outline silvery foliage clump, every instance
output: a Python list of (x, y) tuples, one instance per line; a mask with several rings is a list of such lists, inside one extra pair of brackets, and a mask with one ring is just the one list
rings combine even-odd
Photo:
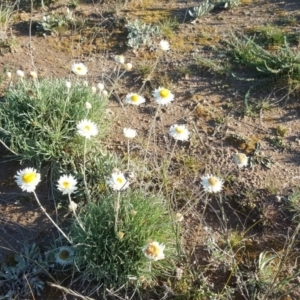
[(189, 15), (195, 19), (198, 19), (207, 14), (215, 8), (224, 8), (222, 9), (230, 8), (236, 6), (240, 4), (240, 0), (205, 0), (205, 1), (198, 6), (199, 7), (194, 7), (193, 10), (189, 10)]
[(74, 21), (73, 13), (67, 8), (66, 14), (64, 15), (57, 15), (53, 14), (45, 16), (43, 16), (43, 20), (38, 22), (37, 23), (37, 30), (40, 31), (47, 33), (57, 33), (57, 29), (62, 27), (67, 26), (72, 22)]
[(225, 9), (234, 7), (239, 5), (241, 1), (242, 0), (212, 0), (212, 4), (213, 3), (215, 8), (223, 8)]
[(198, 19), (203, 16), (210, 12), (214, 8), (214, 4), (212, 4), (210, 0), (205, 0), (205, 1), (198, 6), (199, 7), (194, 7), (193, 10), (189, 10), (189, 15), (195, 19)]
[(29, 297), (33, 291), (37, 295), (41, 295), (41, 292), (44, 288), (44, 283), (40, 276), (45, 275), (50, 266), (47, 261), (47, 257), (43, 257), (38, 246), (34, 243), (31, 245), (25, 243), (20, 253), (14, 255), (15, 265), (7, 265), (6, 263), (2, 263), (0, 270), (0, 291), (3, 295), (0, 295), (0, 299), (19, 299), (19, 297)]
[(146, 46), (150, 47), (151, 46), (153, 42), (153, 38), (156, 37), (160, 36), (162, 33), (159, 27), (155, 25), (147, 24), (144, 23), (138, 20), (135, 20), (135, 21), (131, 23), (129, 22), (126, 26), (128, 30), (128, 46), (132, 48), (136, 49), (140, 47)]

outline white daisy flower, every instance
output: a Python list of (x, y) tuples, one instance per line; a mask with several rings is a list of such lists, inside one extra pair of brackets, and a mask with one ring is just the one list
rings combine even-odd
[(211, 193), (216, 193), (221, 191), (223, 186), (223, 180), (219, 178), (212, 175), (207, 175), (205, 176), (201, 177), (202, 181), (201, 183), (205, 191)]
[(165, 248), (165, 245), (159, 243), (154, 241), (149, 243), (145, 246), (142, 249), (142, 250), (144, 254), (149, 260), (156, 261), (166, 258), (163, 252)]
[(126, 103), (135, 105), (139, 105), (145, 102), (145, 98), (135, 93), (130, 93), (126, 95), (125, 100)]
[(155, 99), (156, 102), (160, 105), (167, 105), (174, 100), (174, 94), (171, 93), (171, 91), (163, 87), (159, 87), (159, 88), (154, 90), (153, 95)]
[(114, 58), (116, 63), (124, 64), (125, 62), (125, 57), (122, 55), (116, 55)]
[(25, 76), (24, 72), (21, 70), (17, 70), (16, 72), (17, 76), (19, 76), (21, 78)]
[(190, 132), (189, 134), (189, 132), (185, 125), (179, 125), (175, 124), (170, 127), (169, 133), (175, 140), (179, 140), (184, 141), (188, 140)]
[(104, 90), (101, 92), (103, 96), (108, 96), (108, 91), (106, 90)]
[(133, 67), (132, 63), (125, 63), (127, 64), (123, 64), (125, 65), (123, 66), (126, 71), (131, 71)]
[(76, 186), (77, 184), (77, 180), (71, 175), (63, 175), (59, 178), (58, 183), (57, 187), (58, 189), (58, 190), (62, 192), (62, 194), (70, 194), (74, 192), (77, 188)]
[(126, 138), (131, 139), (135, 137), (136, 137), (137, 133), (137, 131), (133, 129), (129, 128), (124, 128), (123, 131), (124, 135)]
[(237, 164), (238, 167), (246, 167), (248, 164), (248, 157), (243, 153), (237, 153), (233, 155), (233, 160), (235, 164)]
[(116, 171), (112, 173), (111, 177), (107, 182), (108, 186), (112, 188), (113, 190), (117, 190), (118, 191), (127, 189), (129, 185), (129, 183), (126, 179), (123, 173), (118, 171)]
[(66, 246), (61, 246), (63, 247), (60, 247), (58, 252), (55, 255), (56, 263), (60, 264), (64, 266), (73, 263), (74, 256), (74, 252), (71, 248)]
[(100, 82), (100, 83), (97, 84), (98, 89), (101, 91), (103, 91), (105, 87), (104, 84)]
[(10, 79), (11, 79), (12, 75), (12, 73), (8, 71), (6, 74), (7, 78)]
[(82, 119), (77, 125), (78, 134), (89, 139), (93, 136), (96, 136), (98, 133), (98, 129), (96, 124), (89, 120), (85, 119)]
[(32, 192), (34, 191), (37, 185), (40, 181), (40, 175), (35, 169), (31, 168), (26, 168), (17, 172), (17, 175), (15, 175), (16, 181), (16, 182), (23, 191)]
[(88, 110), (92, 108), (92, 106), (90, 102), (85, 102), (85, 109), (87, 109)]
[(159, 44), (160, 49), (164, 51), (166, 51), (170, 49), (170, 45), (168, 41), (165, 40), (161, 40)]
[(74, 63), (72, 66), (72, 72), (76, 75), (82, 76), (86, 75), (88, 71), (86, 66), (82, 63)]

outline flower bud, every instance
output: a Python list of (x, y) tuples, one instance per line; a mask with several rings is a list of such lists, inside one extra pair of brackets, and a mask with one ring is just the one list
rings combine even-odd
[(124, 69), (127, 71), (131, 71), (133, 66), (132, 63), (127, 63), (125, 64), (124, 65)]
[(22, 77), (20, 78), (24, 77), (25, 74), (24, 73), (22, 70), (17, 70), (16, 72), (17, 76)]
[(85, 102), (85, 108), (88, 110), (92, 108), (92, 107), (91, 103), (87, 102)]
[(67, 89), (69, 89), (71, 88), (71, 82), (70, 81), (66, 81), (66, 84), (65, 82)]

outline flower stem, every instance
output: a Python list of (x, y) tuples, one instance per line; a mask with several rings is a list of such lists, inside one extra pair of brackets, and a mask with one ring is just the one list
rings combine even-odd
[(84, 179), (85, 190), (88, 202), (90, 202), (90, 195), (88, 189), (86, 178), (86, 150), (87, 138), (85, 138), (84, 144), (84, 148), (83, 165), (83, 181)]
[(204, 215), (206, 211), (207, 205), (209, 200), (208, 195), (209, 194), (205, 193), (205, 201), (204, 208), (202, 212), (201, 219), (201, 223), (204, 219)]
[(120, 205), (120, 192), (118, 192), (117, 201), (116, 199), (114, 210), (115, 208), (115, 220), (114, 229), (116, 236), (118, 232), (118, 220)]
[[(164, 180), (163, 181), (165, 184), (165, 180), (168, 174), (168, 169), (171, 163), (173, 154), (174, 154), (175, 148), (177, 144), (177, 140), (175, 140), (175, 142), (171, 152), (170, 155), (169, 161), (168, 161), (166, 166), (163, 169), (163, 173), (162, 175)], [(159, 193), (160, 193), (164, 185), (163, 183), (160, 188)]]
[[(121, 78), (126, 72), (126, 70), (124, 71), (120, 74), (121, 69), (121, 65), (118, 65), (117, 70), (116, 78), (112, 85), (111, 90), (108, 96), (109, 98), (114, 91), (117, 86), (118, 83)], [(120, 101), (118, 97), (117, 97), (121, 106), (124, 111), (126, 111), (122, 102), (123, 101)]]
[(158, 63), (161, 56), (159, 55), (158, 55), (156, 60), (153, 66), (153, 67), (150, 72), (146, 79), (143, 80), (143, 83), (138, 92), (139, 93), (141, 92), (145, 85), (147, 81), (150, 81), (152, 75), (156, 68)]
[(219, 198), (219, 205), (222, 215), (222, 219), (224, 223), (224, 230), (227, 230), (227, 219), (224, 209), (224, 205), (222, 200), (222, 196), (220, 193)]
[(149, 271), (151, 274), (152, 268), (152, 261), (149, 261)]
[(58, 131), (61, 132), (64, 121), (64, 119), (66, 111), (66, 107), (69, 101), (70, 97), (70, 90), (68, 87), (67, 97), (65, 101), (64, 100), (64, 105), (62, 113), (60, 122), (59, 123), (59, 127)]
[(173, 154), (174, 154), (176, 145), (177, 145), (177, 141), (176, 139), (174, 145), (170, 154), (170, 158), (167, 164), (166, 168), (166, 172), (168, 172), (168, 169), (171, 163)]
[(129, 139), (127, 139), (127, 153), (128, 159), (127, 164), (127, 168), (129, 171), (129, 166), (130, 156), (129, 158), (130, 150), (129, 143)]
[(39, 206), (43, 212), (53, 224), (59, 231), (68, 241), (71, 245), (72, 243), (71, 241), (67, 236), (59, 227), (54, 221), (51, 217), (46, 211), (45, 209), (40, 202), (34, 190), (33, 193), (37, 202)]
[[(149, 130), (149, 136), (147, 142), (144, 158), (144, 162), (146, 161), (146, 157), (148, 152), (151, 136), (153, 131), (154, 131), (156, 123), (156, 120), (159, 114), (160, 110), (160, 105), (157, 106), (159, 107), (157, 107), (155, 115)], [(143, 168), (142, 178), (144, 178), (144, 176), (145, 168)]]
[[(10, 148), (0, 139), (0, 142), (4, 147), (15, 155), (18, 156), (19, 154), (14, 151)], [(0, 126), (0, 131), (6, 132), (5, 131), (2, 127), (1, 128)]]
[(79, 225), (82, 229), (84, 232), (85, 230), (82, 223), (79, 219), (76, 213), (74, 206), (73, 207), (72, 202), (70, 194), (68, 194), (68, 197), (70, 205), (71, 208), (75, 218)]

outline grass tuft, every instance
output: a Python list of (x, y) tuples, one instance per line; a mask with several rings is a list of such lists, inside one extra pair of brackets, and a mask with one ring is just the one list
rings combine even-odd
[[(87, 278), (98, 281), (106, 287), (119, 287), (124, 284), (130, 282), (138, 285), (147, 283), (152, 285), (159, 276), (171, 276), (174, 270), (174, 259), (176, 255), (177, 239), (176, 230), (177, 226), (168, 212), (166, 205), (163, 199), (155, 196), (147, 196), (143, 193), (139, 192), (126, 192), (125, 194), (111, 193), (113, 194), (93, 198), (93, 202), (89, 203), (78, 215), (83, 225), (84, 229), (74, 224), (72, 228), (71, 237), (75, 245), (76, 256), (75, 258), (76, 262)], [(142, 249), (149, 241), (156, 241), (165, 245), (166, 258), (159, 261), (150, 262), (143, 254)], [(117, 197), (120, 197), (119, 216), (117, 222), (118, 232), (115, 231), (115, 214)]]
[[(82, 142), (77, 133), (76, 126), (79, 121), (85, 118), (90, 118), (99, 125), (100, 138), (104, 136), (107, 131), (108, 122), (103, 118), (106, 107), (106, 98), (98, 95), (93, 94), (89, 88), (84, 86), (78, 82), (68, 91), (64, 80), (54, 79), (46, 79), (38, 81), (22, 80), (14, 84), (12, 83), (4, 99), (0, 104), (0, 116), (1, 120), (0, 135), (1, 139), (14, 154), (16, 154), (18, 159), (22, 161), (31, 161), (32, 165), (40, 166), (42, 162), (54, 160), (68, 164), (71, 158), (79, 157), (82, 150)], [(88, 113), (85, 107), (85, 101), (91, 102), (92, 108)]]

